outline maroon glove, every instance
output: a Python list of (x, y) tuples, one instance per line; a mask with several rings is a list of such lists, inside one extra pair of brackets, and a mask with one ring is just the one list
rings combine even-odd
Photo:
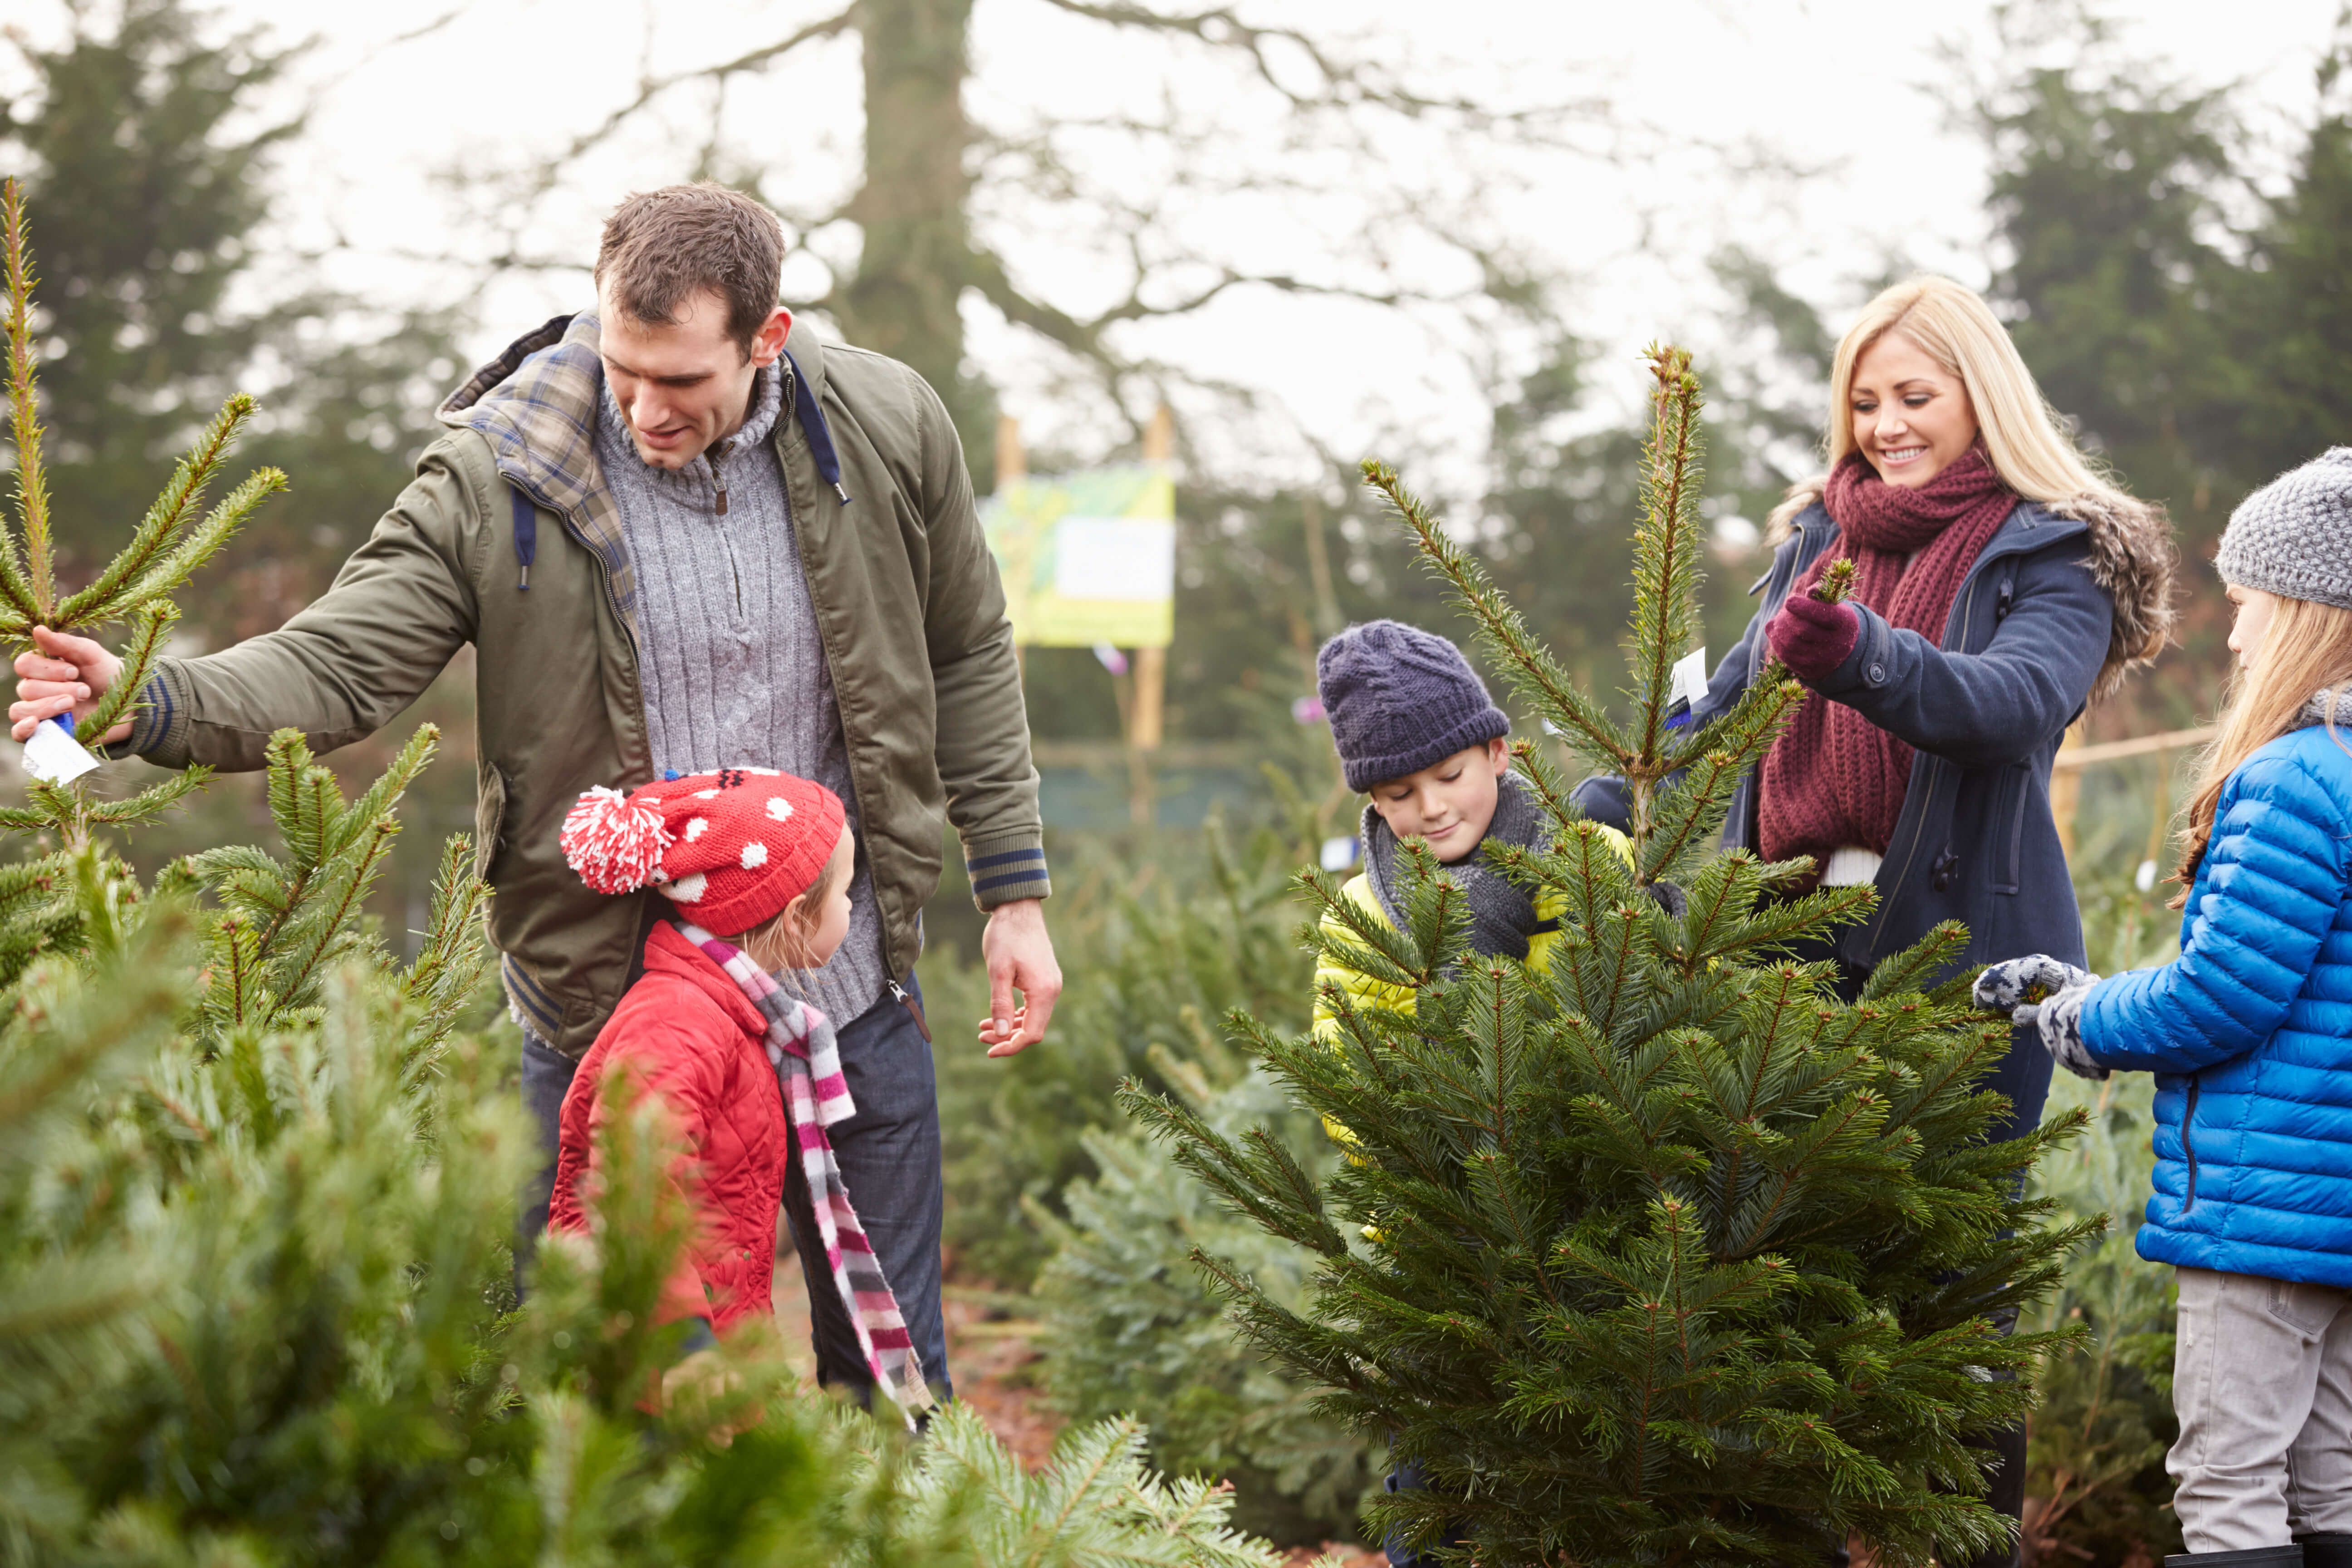
[(1848, 603), (1825, 604), (1801, 593), (1790, 596), (1765, 629), (1772, 652), (1802, 681), (1812, 682), (1826, 677), (1848, 658), (1859, 638), (1860, 619)]

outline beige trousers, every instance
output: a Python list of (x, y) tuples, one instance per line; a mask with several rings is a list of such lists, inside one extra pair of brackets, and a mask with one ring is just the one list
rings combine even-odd
[(2181, 1434), (2166, 1458), (2186, 1548), (2194, 1553), (2285, 1546), (2293, 1534), (2352, 1532), (2352, 1290), (2181, 1267), (2174, 1394)]

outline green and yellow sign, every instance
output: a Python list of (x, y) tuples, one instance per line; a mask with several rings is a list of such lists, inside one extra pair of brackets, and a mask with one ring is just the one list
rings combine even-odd
[(1112, 467), (1060, 477), (1016, 479), (980, 503), (983, 527), (1004, 584), (1016, 643), (1025, 646), (1153, 647), (1171, 643), (1175, 543), (1173, 478), (1162, 466)]

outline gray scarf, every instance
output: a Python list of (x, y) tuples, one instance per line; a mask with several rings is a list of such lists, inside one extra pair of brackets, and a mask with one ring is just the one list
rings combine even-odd
[[(1487, 864), (1482, 850), (1489, 841), (1538, 848), (1548, 847), (1549, 820), (1525, 784), (1513, 773), (1499, 776), (1496, 811), (1485, 837), (1465, 858), (1442, 868), (1466, 893), (1473, 923), (1471, 941), (1475, 952), (1525, 961), (1532, 934), (1558, 929), (1558, 921), (1541, 921), (1528, 893)], [(1373, 806), (1367, 805), (1362, 816), (1361, 840), (1367, 874), (1382, 912), (1401, 931), (1405, 928), (1404, 889), (1401, 884), (1400, 841)]]
[(2299, 715), (2299, 727), (2314, 727), (2332, 723), (2338, 730), (2352, 729), (2352, 686), (2339, 689), (2321, 689), (2306, 702)]

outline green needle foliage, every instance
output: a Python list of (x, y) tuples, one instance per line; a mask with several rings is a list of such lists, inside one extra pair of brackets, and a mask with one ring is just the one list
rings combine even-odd
[[(93, 742), (130, 714), (179, 615), (170, 597), (214, 556), (262, 502), (286, 487), (285, 475), (274, 468), (257, 469), (206, 510), (205, 496), (221, 476), (229, 450), (257, 408), (246, 395), (231, 396), (190, 449), (125, 546), (86, 587), (61, 596), (55, 571), (55, 532), (44, 468), (34, 332), (35, 276), (22, 186), (14, 178), (0, 185), (0, 241), (5, 241), (8, 391), (16, 484), (15, 526), (0, 513), (0, 643), (27, 648), (34, 626), (72, 630), (117, 624), (128, 626), (119, 677), (92, 710), (77, 721), (78, 732)], [(122, 800), (94, 801), (79, 782), (61, 788), (36, 782), (25, 808), (13, 808), (7, 826), (47, 826), (69, 848), (84, 841), (94, 825), (150, 821), (201, 784), (203, 773), (193, 773)]]
[[(1415, 996), (1413, 1014), (1357, 1006), (1334, 990), (1338, 1047), (1232, 1019), (1298, 1108), (1354, 1130), (1349, 1158), (1316, 1177), (1266, 1129), (1229, 1137), (1188, 1104), (1128, 1088), (1124, 1102), (1238, 1213), (1321, 1257), (1305, 1305), (1295, 1310), (1231, 1261), (1196, 1251), (1249, 1340), (1353, 1428), (1423, 1467), (1431, 1488), (1378, 1500), (1371, 1528), (1429, 1547), (1451, 1531), (1469, 1541), (1451, 1560), (1501, 1564), (1811, 1564), (1856, 1533), (1895, 1564), (1968, 1558), (2008, 1530), (1982, 1501), (1985, 1436), (2025, 1417), (2036, 1367), (2063, 1332), (2002, 1334), (1996, 1325), (2052, 1292), (2066, 1254), (2098, 1224), (2055, 1225), (2021, 1184), (2042, 1153), (2081, 1124), (2077, 1114), (2012, 1143), (1986, 1142), (2002, 1105), (1978, 1085), (2009, 1047), (2007, 1026), (1969, 1013), (1952, 927), (1882, 965), (1857, 1003), (1840, 1001), (1832, 965), (1793, 962), (1787, 948), (1869, 913), (1868, 888), (1798, 893), (1810, 868), (1711, 848), (1739, 777), (1760, 759), (1803, 692), (1777, 669), (1703, 726), (1672, 726), (1668, 672), (1692, 641), (1705, 535), (1697, 514), (1700, 394), (1685, 353), (1660, 349), (1634, 553), (1637, 605), (1624, 724), (1581, 689), (1391, 469), (1365, 467), (1522, 698), (1591, 761), (1627, 781), (1634, 854), (1630, 870), (1569, 805), (1563, 778), (1524, 743), (1517, 760), (1555, 820), (1548, 848), (1487, 851), (1522, 886), (1565, 894), (1572, 920), (1548, 973), (1472, 952), (1462, 891), (1423, 850), (1409, 850), (1402, 929), (1370, 919), (1319, 872), (1299, 879), (1315, 912), (1341, 921), (1336, 957)], [(1670, 879), (1687, 895), (1679, 916), (1647, 893)]]
[[(1226, 1492), (1146, 1473), (1140, 1433), (1118, 1422), (1076, 1431), (1045, 1472), (1024, 1477), (975, 1418), (950, 1411), (919, 1448), (900, 1432), (801, 1390), (772, 1330), (755, 1324), (680, 1369), (681, 1327), (655, 1322), (658, 1294), (689, 1228), (658, 1103), (625, 1104), (607, 1127), (589, 1236), (547, 1238), (524, 1307), (512, 1290), (515, 1199), (540, 1154), (509, 1079), (515, 1045), (485, 984), (484, 889), (464, 837), (448, 841), (417, 959), (403, 967), (360, 913), (398, 829), (397, 799), (432, 756), (426, 726), (372, 787), (350, 799), (291, 731), (268, 747), (268, 801), (283, 847), (219, 847), (171, 865), (147, 887), (92, 829), (137, 824), (200, 782), (185, 778), (127, 803), (40, 788), (0, 821), (35, 858), (0, 867), (0, 1564), (269, 1565), (749, 1563), (785, 1568), (1275, 1567), (1272, 1552), (1231, 1530)], [(173, 481), (129, 550), (86, 591), (58, 601), (34, 409), (21, 204), (6, 195), (19, 529), (0, 538), (0, 636), (80, 617), (131, 621), (124, 690), (136, 685), (173, 612), (168, 595), (277, 478), (249, 481), (204, 521), (189, 521), (247, 405), (233, 403)]]

